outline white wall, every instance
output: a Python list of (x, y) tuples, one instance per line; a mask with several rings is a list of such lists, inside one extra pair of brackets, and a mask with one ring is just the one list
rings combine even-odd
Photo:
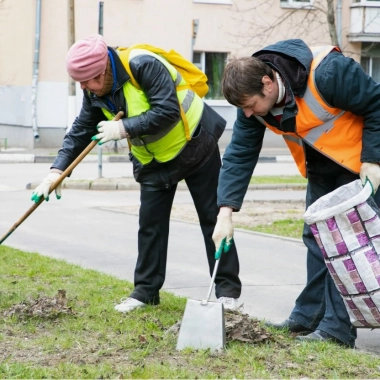
[[(169, 49), (173, 48), (189, 59), (192, 51), (192, 19), (199, 19), (199, 27), (194, 50), (201, 51), (227, 52), (234, 56), (249, 55), (266, 45), (282, 39), (300, 37), (309, 43), (329, 41), (328, 30), (323, 18), (317, 18), (316, 24), (311, 28), (309, 23), (305, 28), (305, 32), (295, 36), (296, 31), (292, 26), (307, 14), (303, 11), (295, 12), (290, 20), (271, 31), (266, 32), (265, 27), (283, 15), (286, 10), (280, 8), (278, 0), (235, 0), (228, 5), (196, 3), (191, 0), (104, 0), (104, 37), (110, 46), (122, 45), (126, 46), (136, 43), (143, 42)], [(35, 43), (36, 0), (3, 0), (0, 5), (0, 137), (7, 133), (11, 136), (10, 145), (18, 144), (17, 130), (10, 133), (10, 128), (21, 128), (19, 133), (25, 136), (25, 128), (31, 128), (32, 123), (31, 106), (31, 92)], [(68, 124), (68, 90), (69, 80), (65, 66), (65, 58), (69, 45), (69, 0), (42, 0), (39, 68), (37, 94), (37, 124), (41, 132), (41, 141), (37, 142), (27, 137), (23, 140), (32, 147), (47, 144), (60, 145), (62, 136)], [(75, 40), (79, 39), (98, 32), (99, 1), (91, 0), (75, 0)], [(235, 117), (235, 108), (226, 104), (216, 103), (212, 106), (227, 120), (228, 128), (231, 128)], [(344, 1), (344, 28), (349, 24), (349, 4)], [(76, 107), (75, 114), (79, 112), (82, 94), (77, 86)], [(314, 0), (322, 3), (326, 0)], [(55, 129), (57, 138), (53, 138)]]

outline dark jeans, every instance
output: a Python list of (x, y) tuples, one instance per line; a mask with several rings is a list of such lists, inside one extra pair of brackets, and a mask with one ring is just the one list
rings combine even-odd
[[(351, 323), (344, 303), (329, 273), (320, 250), (308, 225), (304, 224), (303, 240), (307, 248), (307, 284), (297, 299), (296, 304), (290, 316), (294, 320), (304, 326), (312, 330), (317, 329), (321, 330), (333, 336), (346, 344), (353, 346), (356, 338), (356, 329)], [(306, 198), (306, 208), (321, 197), (343, 185), (358, 179), (360, 177), (330, 160), (320, 155), (317, 160), (310, 159), (307, 164), (308, 174), (308, 182)], [(376, 203), (380, 205), (380, 191), (375, 196)]]
[[(139, 218), (140, 226), (138, 236), (138, 257), (135, 272), (135, 288), (130, 297), (149, 304), (160, 304), (159, 292), (164, 283), (166, 271), (167, 254), (169, 231), (170, 214), (177, 185), (173, 185), (170, 189), (157, 191), (141, 191), (141, 202)], [(195, 205), (204, 239), (209, 267), (211, 276), (215, 263), (215, 246), (212, 237), (219, 210), (217, 206), (217, 189), (218, 179), (221, 162), (219, 150), (215, 148), (215, 152), (203, 166), (194, 173), (185, 178)], [(241, 283), (239, 277), (239, 263), (236, 248), (234, 243), (229, 252), (222, 257), (219, 264), (218, 271), (215, 281), (215, 291), (217, 299), (222, 296), (239, 298), (241, 291)]]

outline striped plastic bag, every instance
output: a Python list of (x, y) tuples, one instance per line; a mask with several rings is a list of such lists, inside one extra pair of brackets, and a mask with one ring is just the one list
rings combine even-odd
[(335, 190), (319, 199), (308, 208), (304, 215), (305, 222), (309, 225), (318, 245), (322, 252), (326, 265), (333, 280), (345, 303), (352, 324), (357, 327), (380, 328), (380, 211), (371, 195), (372, 189), (368, 182), (363, 188), (361, 180), (356, 180)]

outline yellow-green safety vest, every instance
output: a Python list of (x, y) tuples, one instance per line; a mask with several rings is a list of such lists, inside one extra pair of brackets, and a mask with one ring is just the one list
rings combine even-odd
[[(171, 160), (179, 154), (188, 142), (186, 138), (184, 125), (181, 118), (177, 124), (168, 127), (153, 135), (146, 135), (130, 139), (132, 154), (144, 165), (148, 164), (154, 159), (159, 162), (166, 162)], [(204, 104), (201, 98), (191, 90), (185, 88), (181, 90), (177, 90), (177, 97), (185, 112), (189, 127), (190, 136), (192, 136), (198, 125), (203, 112)], [(144, 92), (138, 89), (128, 80), (123, 86), (123, 90), (126, 101), (127, 117), (137, 116), (150, 109), (150, 105)], [(133, 49), (128, 56), (130, 60), (139, 55), (150, 55), (161, 61), (168, 70), (176, 86), (186, 86), (186, 82), (174, 67), (170, 63), (160, 56), (144, 49)], [(106, 109), (102, 107), (102, 111), (109, 120), (113, 119), (115, 115), (110, 112)], [(117, 51), (122, 61), (122, 57), (123, 51)]]

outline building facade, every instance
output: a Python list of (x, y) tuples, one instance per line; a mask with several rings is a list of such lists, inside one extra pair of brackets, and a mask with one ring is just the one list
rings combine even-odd
[(266, 45), (288, 38), (301, 38), (311, 45), (332, 44), (326, 16), (333, 10), (338, 41), (343, 51), (362, 63), (366, 71), (380, 82), (380, 1), (366, 0), (156, 0), (0, 0), (0, 147), (6, 141), (8, 147), (36, 148), (41, 147), (59, 147), (67, 130), (80, 110), (82, 94), (78, 84), (74, 85), (66, 73), (65, 58), (67, 51), (73, 42), (95, 33), (102, 33), (109, 46), (129, 46), (135, 43), (147, 43), (167, 49), (175, 49), (200, 67), (208, 75), (210, 88), (206, 101), (227, 120), (228, 129), (232, 128), (236, 110), (224, 100), (220, 90), (220, 81), (227, 58), (251, 54)]

